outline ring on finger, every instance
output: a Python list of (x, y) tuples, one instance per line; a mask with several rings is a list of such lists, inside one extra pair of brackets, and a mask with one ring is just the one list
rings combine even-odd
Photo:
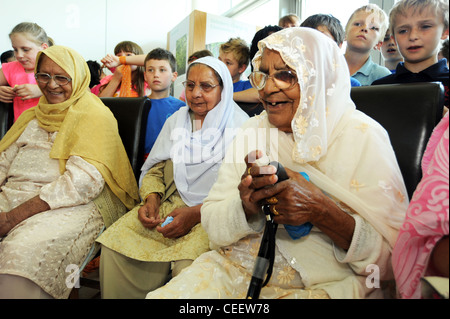
[(268, 204), (274, 205), (278, 203), (278, 201), (276, 197), (274, 196), (266, 200)]
[(272, 207), (274, 215), (277, 216), (279, 216), (279, 213), (276, 209), (275, 205), (272, 206)]
[(250, 175), (251, 175), (251, 167), (249, 167), (247, 171), (247, 174)]

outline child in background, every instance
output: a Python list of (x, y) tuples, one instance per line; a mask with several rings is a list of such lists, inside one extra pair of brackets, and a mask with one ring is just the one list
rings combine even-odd
[(280, 19), (278, 24), (281, 28), (298, 27), (300, 24), (300, 20), (298, 16), (294, 14), (289, 14), (287, 15), (286, 15), (281, 18)]
[(238, 92), (253, 88), (249, 80), (241, 80), (241, 75), (244, 73), (248, 66), (250, 61), (250, 50), (248, 46), (245, 41), (239, 38), (230, 38), (227, 42), (223, 43), (220, 47), (219, 60), (225, 63), (230, 72), (233, 82), (234, 92)]
[(189, 64), (198, 59), (204, 57), (209, 56), (213, 56), (212, 52), (209, 52), (211, 51), (204, 49), (206, 50), (203, 50), (197, 51), (190, 55), (188, 59), (188, 64)]
[(42, 93), (37, 84), (34, 75), (37, 53), (45, 49), (49, 46), (48, 41), (48, 37), (44, 29), (35, 23), (24, 22), (15, 26), (9, 35), (11, 42), (17, 61), (3, 64), (0, 70), (0, 101), (6, 103), (14, 103), (14, 120), (15, 122), (21, 113), (37, 104)]
[(259, 50), (258, 46), (258, 42), (263, 39), (264, 39), (273, 33), (277, 32), (283, 29), (283, 28), (277, 25), (268, 25), (263, 28), (257, 31), (254, 36), (251, 43), (250, 48), (250, 63), (252, 73), (253, 71), (253, 66), (252, 62), (254, 57), (258, 51)]
[(446, 39), (449, 35), (449, 6), (447, 1), (441, 0), (401, 0), (395, 4), (390, 13), (390, 26), (395, 39), (404, 61), (397, 66), (396, 73), (374, 82), (373, 85), (385, 84), (440, 81), (445, 88), (445, 100), (444, 104), (447, 109), (449, 105), (448, 98), (449, 70), (445, 60), (438, 60), (438, 54), (440, 47), (441, 40)]
[[(131, 65), (124, 63), (115, 69), (113, 74), (101, 79), (98, 97), (143, 97), (151, 93), (147, 89), (144, 77), (144, 67), (137, 65)], [(120, 59), (124, 59), (128, 56), (143, 55), (143, 50), (139, 45), (131, 41), (124, 41), (117, 44), (114, 50), (114, 54)]]
[(449, 66), (449, 40), (448, 38), (442, 42), (442, 45), (438, 55), (438, 59), (440, 60), (445, 58), (447, 61), (447, 66)]
[(10, 62), (15, 61), (16, 61), (15, 55), (13, 50), (8, 50), (2, 53), (0, 58), (1, 60), (1, 64)]
[(385, 66), (390, 70), (392, 74), (394, 74), (398, 63), (403, 62), (403, 58), (401, 55), (393, 36), (392, 37), (391, 32), (392, 31), (388, 30), (384, 38), (383, 43), (381, 47), (381, 52), (384, 59)]
[(89, 86), (91, 90), (91, 92), (97, 95), (98, 95), (98, 91), (96, 94), (92, 89), (100, 84), (101, 80), (107, 75), (103, 72), (103, 69), (100, 64), (97, 61), (91, 60), (86, 61), (86, 62), (89, 68), (91, 76), (91, 80)]
[[(345, 32), (339, 20), (335, 17), (329, 14), (316, 14), (309, 17), (302, 22), (301, 27), (307, 27), (315, 29), (319, 31), (330, 38), (337, 43), (340, 49), (343, 44), (345, 37)], [(353, 77), (350, 77), (352, 87), (361, 86), (361, 83)]]
[(170, 87), (177, 77), (176, 66), (176, 62), (175, 58), (171, 52), (162, 48), (158, 48), (151, 51), (146, 57), (144, 62), (145, 68), (144, 77), (146, 82), (151, 90), (149, 97), (151, 100), (151, 106), (148, 118), (145, 142), (145, 159), (148, 156), (167, 118), (177, 111), (181, 107), (187, 105), (183, 102), (175, 97), (170, 96)]
[[(233, 97), (234, 101), (238, 103), (249, 103), (258, 105), (255, 110), (247, 113), (251, 116), (258, 114), (263, 110), (262, 106), (260, 102), (258, 90), (253, 87), (243, 91), (234, 92)], [(277, 25), (268, 25), (261, 29), (256, 32), (252, 40), (250, 48), (250, 57), (249, 59), (250, 63), (252, 73), (253, 69), (252, 61), (255, 55), (259, 50), (257, 45), (259, 41), (265, 38), (271, 34), (279, 31), (283, 29), (283, 28)]]
[(370, 54), (373, 49), (379, 50), (381, 46), (388, 27), (388, 19), (386, 14), (381, 8), (374, 4), (370, 4), (361, 7), (354, 11), (350, 18), (345, 28), (347, 44), (345, 55), (349, 68), (351, 76), (357, 79), (363, 86), (367, 85), (371, 85), (373, 81), (392, 73), (388, 69), (373, 62)]

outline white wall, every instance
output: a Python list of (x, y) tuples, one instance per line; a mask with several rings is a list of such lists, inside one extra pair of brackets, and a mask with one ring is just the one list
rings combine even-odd
[(36, 23), (45, 29), (48, 35), (54, 39), (55, 43), (71, 47), (83, 55), (85, 59), (99, 60), (108, 53), (112, 53), (115, 46), (119, 41), (129, 40), (138, 43), (146, 53), (157, 47), (166, 48), (167, 38), (167, 33), (190, 13), (192, 9), (191, 0), (58, 0), (22, 0), (18, 1), (0, 0), (0, 53), (11, 49), (11, 44), (8, 36), (13, 27), (19, 23), (27, 21)]

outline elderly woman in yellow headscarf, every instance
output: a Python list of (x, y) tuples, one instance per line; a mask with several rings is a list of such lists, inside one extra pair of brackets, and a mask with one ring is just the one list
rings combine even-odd
[(89, 92), (90, 74), (84, 58), (72, 49), (60, 46), (53, 46), (38, 54), (35, 76), (43, 94), (37, 106), (24, 112), (0, 142), (0, 298), (67, 298), (73, 286), (71, 275), (83, 262), (96, 238), (103, 228), (110, 225), (122, 214), (133, 207), (138, 199), (137, 184), (118, 132), (117, 123), (112, 113), (97, 97)]

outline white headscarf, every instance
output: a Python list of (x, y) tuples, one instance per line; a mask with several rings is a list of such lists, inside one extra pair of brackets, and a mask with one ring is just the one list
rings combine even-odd
[[(301, 95), (300, 103), (295, 115), (291, 124), (294, 135), (295, 145), (293, 149), (292, 158), (299, 163), (313, 162), (318, 160), (327, 153), (327, 146), (331, 144), (329, 140), (336, 125), (344, 114), (351, 109), (356, 109), (350, 97), (350, 84), (348, 67), (342, 67), (346, 62), (336, 43), (315, 29), (307, 28), (287, 28), (269, 36), (258, 43), (259, 50), (253, 61), (254, 69), (259, 70), (262, 54), (265, 48), (271, 49), (279, 52), (285, 63), (296, 72), (299, 80)], [(324, 74), (327, 76), (317, 76)]]
[(193, 132), (191, 119), (188, 107), (182, 107), (167, 120), (141, 170), (140, 183), (141, 187), (143, 178), (150, 168), (157, 163), (169, 159), (174, 162), (174, 178), (177, 189), (183, 200), (189, 206), (194, 206), (202, 203), (216, 179), (218, 170), (225, 154), (226, 149), (236, 134), (236, 131), (249, 117), (233, 100), (233, 83), (230, 73), (225, 64), (216, 58), (210, 57), (205, 57), (194, 61), (191, 65), (198, 63), (207, 65), (216, 71), (221, 78), (223, 85), (220, 102), (211, 110), (207, 114), (200, 130)]

